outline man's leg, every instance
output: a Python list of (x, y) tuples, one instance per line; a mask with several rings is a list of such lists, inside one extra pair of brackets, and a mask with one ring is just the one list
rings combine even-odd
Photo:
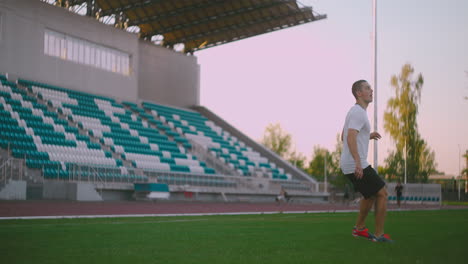
[(365, 221), (368, 214), (374, 204), (375, 200), (375, 197), (371, 197), (367, 199), (362, 198), (360, 202), (360, 210), (358, 216), (357, 222), (356, 224), (356, 228), (361, 229), (365, 227)]
[(384, 234), (384, 225), (387, 209), (387, 195), (388, 197), (387, 191), (385, 187), (384, 187), (376, 194), (375, 207), (375, 236), (378, 237)]

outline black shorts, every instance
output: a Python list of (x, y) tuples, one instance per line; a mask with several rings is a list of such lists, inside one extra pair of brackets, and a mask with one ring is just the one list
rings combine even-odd
[(361, 179), (357, 179), (354, 175), (354, 173), (345, 175), (352, 183), (356, 191), (360, 192), (364, 196), (365, 200), (373, 196), (385, 186), (385, 182), (380, 178), (375, 170), (374, 170), (370, 165), (363, 170), (363, 176)]

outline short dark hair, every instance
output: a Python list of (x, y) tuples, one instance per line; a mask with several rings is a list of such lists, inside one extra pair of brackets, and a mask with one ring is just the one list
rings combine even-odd
[(357, 100), (357, 94), (356, 94), (359, 89), (360, 91), (361, 87), (362, 89), (361, 84), (367, 82), (366, 80), (359, 80), (355, 82), (354, 82), (352, 86), (352, 93)]

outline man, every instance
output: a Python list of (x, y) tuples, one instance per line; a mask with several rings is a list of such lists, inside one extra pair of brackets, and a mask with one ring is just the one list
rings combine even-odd
[[(369, 139), (379, 140), (382, 136), (377, 132), (370, 132), (370, 124), (367, 115), (366, 110), (368, 106), (373, 100), (373, 91), (367, 81), (363, 80), (359, 80), (354, 83), (352, 87), (352, 93), (356, 99), (356, 103), (349, 111), (346, 117), (342, 135), (343, 149), (341, 157), (340, 166), (344, 174), (353, 184), (355, 189), (362, 194), (364, 198), (360, 202), (360, 209), (355, 227), (353, 228), (352, 235), (356, 237), (363, 237), (378, 242), (393, 242), (388, 234), (384, 234), (384, 225), (387, 208), (387, 192), (385, 187), (385, 183), (377, 174), (367, 161)], [(375, 234), (369, 233), (365, 225), (366, 218), (373, 205), (375, 205)]]
[(285, 187), (281, 187), (281, 189), (280, 193), (275, 199), (278, 205), (281, 201), (288, 202), (289, 200), (288, 194), (287, 193), (284, 188)]
[(400, 181), (398, 181), (396, 186), (395, 187), (396, 196), (397, 200), (397, 204), (400, 209), (401, 204), (401, 200), (402, 196), (403, 186), (402, 186)]

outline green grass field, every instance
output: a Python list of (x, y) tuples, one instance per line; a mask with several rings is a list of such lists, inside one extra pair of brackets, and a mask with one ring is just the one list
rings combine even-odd
[[(468, 228), (468, 210), (443, 211), (389, 212), (386, 229), (397, 242), (392, 244), (375, 243), (351, 236), (351, 230), (357, 213), (282, 214), (264, 215), (213, 216), (86, 219), (35, 220), (0, 220), (0, 259), (2, 264), (19, 263), (165, 263), (256, 263), (398, 263), (463, 263), (468, 256), (467, 246)], [(369, 216), (368, 227), (373, 229), (373, 215)]]

